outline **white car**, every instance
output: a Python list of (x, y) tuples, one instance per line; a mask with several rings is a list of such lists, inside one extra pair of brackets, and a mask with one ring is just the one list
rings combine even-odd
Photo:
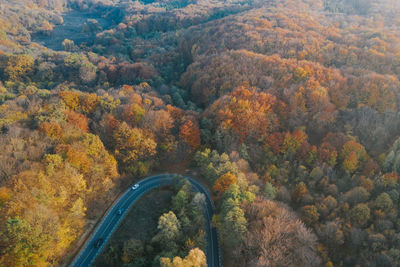
[(139, 186), (139, 184), (136, 184), (130, 188), (133, 190), (134, 190), (138, 188)]

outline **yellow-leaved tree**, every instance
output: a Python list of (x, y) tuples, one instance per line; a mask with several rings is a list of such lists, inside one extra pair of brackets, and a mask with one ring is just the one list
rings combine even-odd
[(164, 257), (160, 259), (160, 266), (163, 267), (206, 267), (207, 265), (206, 261), (206, 257), (203, 251), (198, 248), (193, 248), (195, 249), (190, 250), (189, 254), (183, 259), (179, 257), (175, 257), (171, 262), (171, 258), (166, 258)]

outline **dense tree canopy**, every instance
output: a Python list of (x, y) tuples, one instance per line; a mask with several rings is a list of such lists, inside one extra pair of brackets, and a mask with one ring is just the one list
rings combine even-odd
[[(400, 264), (399, 184), (400, 158), (400, 119), (398, 115), (400, 95), (399, 2), (394, 0), (281, 0), (192, 1), (42, 0), (4, 0), (0, 6), (0, 266), (55, 266), (68, 264), (68, 255), (73, 255), (83, 234), (88, 234), (97, 220), (119, 192), (146, 175), (158, 172), (182, 172), (193, 168), (193, 175), (210, 189), (217, 210), (211, 222), (220, 230), (224, 266), (322, 265), (327, 266), (395, 266)], [(194, 193), (187, 183), (183, 182), (173, 189), (173, 195), (157, 226), (147, 238), (127, 240), (103, 255), (108, 264), (180, 266), (205, 266), (203, 195)], [(76, 23), (64, 20), (69, 15), (76, 16)], [(55, 38), (60, 31), (68, 34), (60, 39)]]

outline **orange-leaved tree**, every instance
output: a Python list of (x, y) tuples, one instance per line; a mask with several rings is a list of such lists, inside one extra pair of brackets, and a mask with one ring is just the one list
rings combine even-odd
[(80, 129), (85, 132), (88, 132), (89, 130), (88, 125), (88, 121), (86, 116), (82, 114), (78, 113), (75, 112), (70, 110), (66, 110), (65, 113), (67, 117), (67, 122), (72, 125), (79, 129)]
[(219, 195), (229, 188), (230, 185), (234, 183), (237, 183), (237, 177), (233, 174), (231, 172), (227, 172), (219, 177), (215, 182), (212, 189), (213, 189), (214, 192)]
[(55, 139), (56, 138), (60, 138), (62, 135), (62, 129), (60, 125), (58, 123), (54, 122), (45, 122), (39, 125), (39, 131), (44, 133), (51, 138)]
[(343, 161), (343, 168), (349, 172), (353, 172), (357, 170), (360, 166), (360, 164), (365, 162), (368, 158), (367, 152), (363, 146), (357, 142), (352, 140), (346, 142), (343, 147), (340, 154), (341, 158)]
[(180, 127), (179, 136), (181, 138), (193, 149), (195, 149), (200, 146), (201, 143), (200, 134), (199, 128), (196, 122), (195, 122), (191, 119), (189, 119)]
[(252, 136), (259, 138), (269, 133), (278, 125), (278, 121), (273, 111), (274, 106), (277, 104), (276, 96), (262, 92), (257, 92), (255, 88), (248, 88), (242, 85), (229, 95), (228, 98), (222, 98), (214, 103), (211, 107), (211, 110), (215, 109), (217, 123), (220, 123), (222, 128), (231, 129), (239, 136), (241, 141), (244, 141), (247, 137)]

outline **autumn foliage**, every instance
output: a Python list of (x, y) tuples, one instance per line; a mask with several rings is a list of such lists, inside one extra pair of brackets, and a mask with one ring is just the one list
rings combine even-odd
[(189, 119), (180, 127), (179, 132), (179, 137), (183, 139), (192, 149), (195, 149), (200, 146), (201, 142), (200, 137), (199, 126), (190, 119)]
[(84, 132), (88, 132), (89, 128), (88, 127), (88, 121), (86, 116), (82, 114), (75, 112), (71, 110), (66, 110), (65, 113), (67, 118), (66, 118), (68, 123), (76, 127)]
[(269, 133), (279, 125), (276, 114), (273, 111), (277, 104), (277, 101), (275, 97), (269, 94), (263, 92), (259, 92), (254, 88), (247, 88), (243, 86), (237, 89), (226, 97), (220, 99), (213, 104), (206, 113), (213, 117), (216, 124), (222, 129), (228, 130), (231, 129), (239, 136), (241, 141), (244, 141), (247, 137), (259, 138)]
[(39, 131), (43, 132), (48, 136), (51, 138), (60, 138), (62, 135), (62, 129), (60, 125), (56, 123), (47, 122), (43, 122), (39, 127)]
[[(181, 172), (194, 166), (194, 171), (215, 195), (215, 211), (211, 224), (219, 229), (224, 266), (399, 266), (400, 260), (399, 239), (400, 106), (400, 27), (399, 23), (400, 5), (396, 0), (295, 0), (265, 1), (261, 0), (209, 1), (124, 1), (123, 7), (114, 1), (12, 0), (1, 4), (0, 21), (0, 266), (33, 266), (66, 265), (68, 255), (73, 255), (82, 236), (101, 215), (121, 188), (153, 172)], [(109, 265), (152, 266), (204, 265), (205, 231), (191, 222), (204, 222), (203, 195), (195, 195), (186, 183), (171, 197), (171, 211), (162, 217), (157, 233), (145, 242), (135, 239), (104, 249)], [(76, 30), (56, 49), (52, 31), (70, 25), (62, 20), (72, 8), (75, 16), (84, 16), (85, 25), (72, 25)], [(89, 13), (100, 20), (86, 20)]]
[(212, 188), (214, 192), (215, 193), (219, 195), (229, 188), (230, 185), (237, 182), (237, 179), (235, 175), (229, 172), (227, 172), (219, 177), (215, 182)]

